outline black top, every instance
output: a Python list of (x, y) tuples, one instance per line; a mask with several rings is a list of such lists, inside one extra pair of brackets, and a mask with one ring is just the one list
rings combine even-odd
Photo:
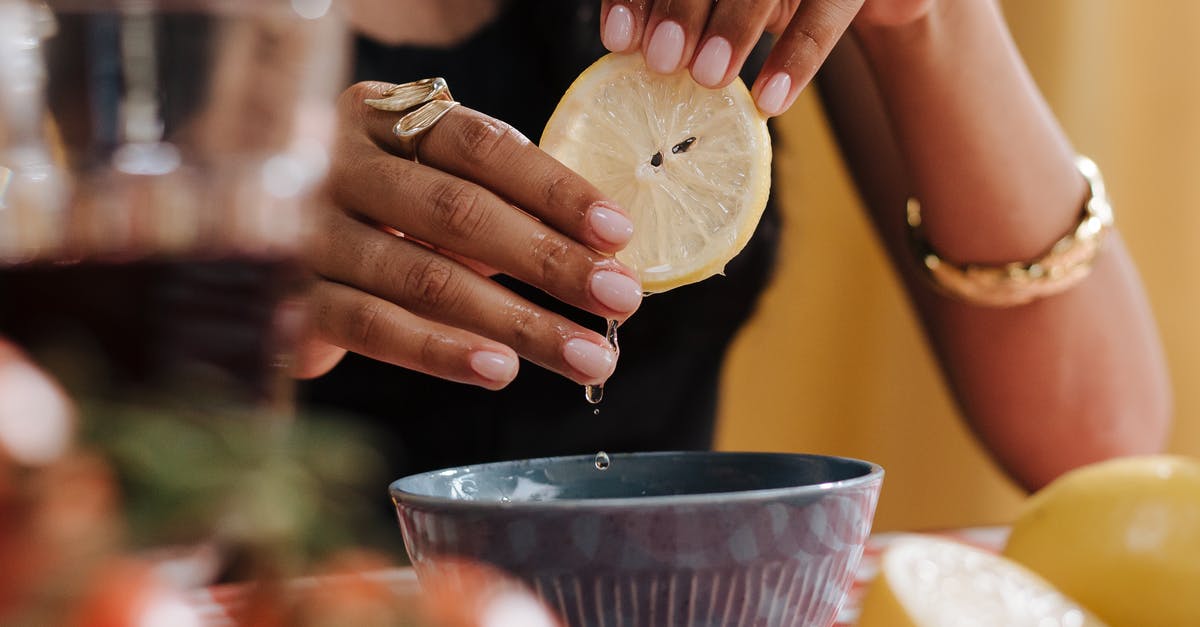
[[(380, 441), (391, 465), (389, 480), (414, 472), (455, 465), (547, 455), (654, 450), (704, 449), (711, 446), (720, 369), (732, 337), (750, 314), (769, 277), (778, 243), (779, 215), (770, 205), (747, 248), (727, 266), (726, 275), (646, 298), (639, 312), (620, 328), (621, 356), (596, 417), (580, 386), (524, 361), (518, 378), (505, 390), (494, 392), (437, 379), (351, 354), (327, 376), (304, 384), (301, 397), (312, 406), (334, 406), (386, 427)], [(593, 0), (511, 0), (497, 20), (455, 49), (430, 49), (385, 46), (362, 38), (357, 43), (356, 80), (408, 81), (438, 75), (446, 78), (457, 101), (510, 123), (535, 141), (569, 82), (604, 52), (599, 40), (598, 3)], [(602, 333), (604, 320), (559, 303), (534, 289), (500, 278), (524, 296)]]

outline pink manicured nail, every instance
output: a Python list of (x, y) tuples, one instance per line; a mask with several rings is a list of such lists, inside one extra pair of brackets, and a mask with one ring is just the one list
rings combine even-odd
[(592, 276), (590, 288), (593, 296), (602, 304), (612, 310), (619, 313), (629, 313), (635, 311), (640, 304), (643, 297), (640, 284), (635, 280), (621, 273), (609, 271), (599, 271)]
[(610, 9), (602, 35), (602, 41), (606, 48), (613, 52), (621, 52), (627, 50), (632, 42), (634, 23), (631, 11), (625, 5), (615, 5)]
[(616, 357), (612, 351), (584, 339), (576, 338), (568, 341), (564, 347), (564, 357), (568, 364), (590, 379), (603, 380), (610, 376), (615, 367)]
[(669, 20), (663, 20), (655, 29), (645, 53), (646, 62), (650, 69), (656, 72), (666, 74), (673, 72), (678, 68), (682, 60), (685, 37), (682, 27), (676, 22)]
[(623, 245), (629, 242), (633, 235), (633, 224), (627, 217), (616, 211), (601, 205), (596, 205), (588, 210), (587, 217), (588, 224), (598, 237), (608, 243), (615, 245)]
[(731, 42), (722, 37), (712, 37), (704, 44), (696, 58), (692, 68), (693, 78), (702, 85), (709, 87), (714, 87), (718, 85), (727, 73), (732, 54)]
[(784, 110), (791, 87), (791, 76), (784, 72), (778, 72), (771, 77), (758, 95), (757, 102), (759, 109), (764, 113), (770, 116), (780, 115)]
[(518, 365), (516, 360), (508, 355), (490, 351), (476, 351), (469, 357), (469, 364), (473, 371), (480, 376), (490, 381), (504, 383), (511, 381), (516, 375)]

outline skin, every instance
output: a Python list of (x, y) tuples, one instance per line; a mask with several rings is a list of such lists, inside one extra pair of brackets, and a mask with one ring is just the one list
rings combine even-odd
[(360, 32), (386, 44), (443, 47), (458, 43), (494, 19), (503, 4), (498, 0), (438, 0), (434, 3), (427, 0), (348, 0), (341, 3), (348, 13), (348, 18)]
[[(363, 82), (346, 91), (339, 104), (342, 123), (335, 146), (329, 189), (333, 205), (323, 212), (309, 260), (320, 279), (311, 293), (314, 306), (313, 332), (301, 353), (301, 376), (320, 376), (349, 350), (437, 376), (494, 389), (505, 386), (517, 373), (517, 355), (583, 384), (604, 382), (614, 369), (616, 358), (603, 336), (531, 303), (486, 277), (483, 268), (493, 269), (541, 288), (565, 302), (601, 316), (623, 320), (634, 311), (642, 298), (635, 273), (612, 258), (632, 234), (632, 230), (615, 241), (594, 228), (594, 212), (625, 213), (588, 183), (537, 148), (510, 126), (462, 106), (455, 108), (425, 134), (416, 149), (420, 164), (402, 157), (391, 131), (396, 116), (364, 106), (363, 99), (380, 97), (389, 85)], [(614, 307), (595, 294), (594, 281), (626, 276), (631, 289), (624, 307)], [(582, 342), (609, 358), (589, 371), (571, 360), (572, 348)], [(474, 360), (481, 356), (508, 363), (492, 372), (479, 370)]]
[[(1118, 234), (1110, 239), (1087, 280), (1065, 293), (1019, 307), (992, 310), (952, 300), (930, 289), (908, 255), (902, 206), (909, 194), (921, 198), (929, 240), (948, 260), (994, 263), (1037, 256), (1075, 223), (1085, 186), (1071, 162), (1074, 152), (1031, 81), (992, 0), (869, 0), (856, 15), (853, 1), (808, 0), (804, 3), (717, 3), (747, 9), (736, 16), (698, 15), (711, 9), (709, 3), (641, 1), (637, 42), (668, 17), (686, 25), (686, 50), (693, 51), (715, 33), (726, 33), (737, 46), (725, 82), (736, 74), (747, 45), (763, 29), (783, 32), (762, 74), (790, 73), (787, 108), (848, 26), (854, 31), (830, 56), (821, 89), (830, 119), (872, 219), (901, 276), (969, 424), (1000, 465), (1022, 486), (1035, 490), (1072, 467), (1113, 456), (1160, 451), (1170, 428), (1171, 400), (1162, 348), (1136, 272)], [(397, 155), (389, 130), (393, 118), (361, 105), (384, 86), (367, 82), (348, 89), (340, 104), (341, 119), (324, 227), (312, 247), (315, 315), (301, 370), (310, 377), (326, 372), (349, 350), (453, 380), (499, 389), (515, 376), (517, 355), (582, 383), (602, 381), (612, 371), (587, 375), (570, 364), (563, 346), (576, 339), (604, 348), (600, 335), (535, 307), (484, 277), (494, 267), (600, 316), (626, 317), (637, 305), (620, 312), (604, 305), (585, 287), (598, 271), (633, 275), (609, 257), (625, 243), (602, 238), (586, 218), (595, 206), (622, 213), (595, 189), (539, 151), (505, 124), (464, 108), (456, 109), (426, 135), (418, 150), (420, 165)], [(481, 352), (509, 358), (514, 366), (500, 378), (481, 377), (470, 360)], [(26, 358), (0, 341), (0, 381)], [(65, 404), (54, 400), (43, 409), (46, 416), (60, 414)]]
[[(664, 71), (687, 70), (717, 86), (731, 81), (762, 32), (781, 33), (752, 91), (765, 114), (783, 113), (824, 63), (821, 95), (869, 213), (913, 301), (965, 417), (994, 458), (1020, 485), (1034, 490), (1072, 467), (1112, 456), (1161, 450), (1169, 429), (1171, 400), (1161, 346), (1136, 272), (1118, 234), (1111, 236), (1088, 279), (1067, 292), (1019, 307), (991, 309), (958, 302), (931, 289), (908, 254), (903, 206), (910, 195), (921, 199), (928, 238), (947, 260), (992, 264), (1037, 257), (1078, 220), (1086, 185), (1072, 163), (1074, 152), (1029, 77), (993, 0), (836, 0), (713, 2), (706, 0), (602, 0), (601, 36), (613, 51), (651, 56)], [(303, 371), (310, 377), (326, 372), (348, 350), (454, 380), (498, 389), (511, 380), (483, 380), (468, 364), (479, 350), (523, 357), (579, 382), (596, 382), (564, 360), (564, 342), (579, 338), (603, 347), (600, 336), (524, 302), (471, 270), (483, 263), (599, 315), (625, 317), (630, 311), (606, 311), (584, 288), (599, 269), (629, 273), (608, 257), (625, 243), (601, 240), (583, 217), (596, 204), (621, 212), (585, 183), (563, 171), (501, 123), (464, 109), (455, 110), (424, 136), (419, 165), (396, 157), (387, 129), (394, 116), (377, 115), (360, 103), (382, 87), (368, 83), (353, 87), (342, 100), (343, 126), (330, 187), (333, 200), (324, 240), (314, 245), (314, 266), (325, 279), (314, 292), (318, 315)], [(431, 192), (459, 197), (466, 187), (470, 198), (486, 198), (486, 228), (464, 230), (437, 213), (448, 206)], [(653, 35), (667, 21), (683, 41), (676, 65), (668, 64)], [(729, 44), (729, 61), (723, 74), (702, 61), (705, 45), (719, 37)], [(610, 19), (626, 10), (629, 29), (610, 29)], [(504, 166), (517, 158), (530, 161), (526, 176)], [(786, 74), (786, 94), (763, 95)], [(372, 227), (381, 223), (407, 235), (403, 240)], [(421, 270), (443, 279), (431, 289)], [(557, 243), (539, 248), (534, 232)]]
[[(686, 68), (699, 83), (711, 87), (723, 87), (733, 80), (764, 31), (780, 35), (750, 91), (765, 114), (779, 115), (788, 109), (811, 79), (863, 5), (863, 0), (749, 0), (714, 3), (708, 0), (603, 0), (601, 34), (606, 46), (613, 52), (644, 52), (650, 69), (667, 74)], [(674, 38), (666, 33), (680, 30), (684, 33), (681, 54), (674, 54), (679, 45), (668, 43)], [(720, 61), (716, 69), (701, 61), (715, 54)], [(766, 92), (773, 79), (779, 86), (779, 94), (773, 97)], [(710, 44), (715, 51), (728, 47), (729, 54), (703, 52)], [(627, 37), (626, 28), (614, 26), (617, 21), (627, 25), (631, 20), (632, 28)]]
[(1022, 486), (1035, 490), (1073, 467), (1115, 456), (1162, 451), (1170, 430), (1171, 392), (1161, 343), (1141, 283), (1118, 233), (1113, 233), (1086, 280), (1066, 292), (1019, 307), (996, 309), (968, 305), (935, 292), (920, 274), (907, 247), (903, 205), (910, 194), (921, 199), (928, 239), (945, 257), (958, 262), (996, 263), (1039, 256), (1078, 221), (1086, 184), (1072, 165), (1075, 153), (1031, 79), (1010, 38), (996, 4), (990, 0), (957, 0), (936, 3), (913, 19), (886, 25), (857, 21), (853, 34), (831, 57), (821, 85), (827, 111), (870, 214), (906, 286), (966, 420), (999, 464)]

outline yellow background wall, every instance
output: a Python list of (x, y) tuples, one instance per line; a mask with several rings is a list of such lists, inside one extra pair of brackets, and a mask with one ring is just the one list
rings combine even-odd
[[(990, 462), (961, 422), (879, 246), (873, 238), (811, 92), (779, 122), (783, 140), (776, 156), (786, 223), (782, 257), (775, 283), (750, 326), (739, 337), (725, 376), (718, 443), (722, 449), (810, 451), (854, 456), (880, 462), (888, 471), (875, 529), (916, 529), (1009, 521), (1023, 496)], [(1171, 450), (1200, 456), (1200, 1), (1131, 2), (1127, 0), (1009, 0), (1003, 3), (1015, 38), (1042, 90), (1080, 152), (1093, 157), (1104, 171), (1121, 231), (1142, 273), (1168, 353), (1176, 396), (1176, 421)]]

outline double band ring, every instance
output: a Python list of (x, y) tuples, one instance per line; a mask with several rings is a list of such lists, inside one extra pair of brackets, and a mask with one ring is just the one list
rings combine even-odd
[(363, 102), (372, 108), (382, 111), (401, 113), (401, 117), (393, 127), (392, 132), (397, 138), (402, 155), (416, 162), (418, 143), (422, 135), (459, 103), (453, 100), (445, 80), (439, 77), (401, 84), (389, 89), (378, 99), (368, 99)]

